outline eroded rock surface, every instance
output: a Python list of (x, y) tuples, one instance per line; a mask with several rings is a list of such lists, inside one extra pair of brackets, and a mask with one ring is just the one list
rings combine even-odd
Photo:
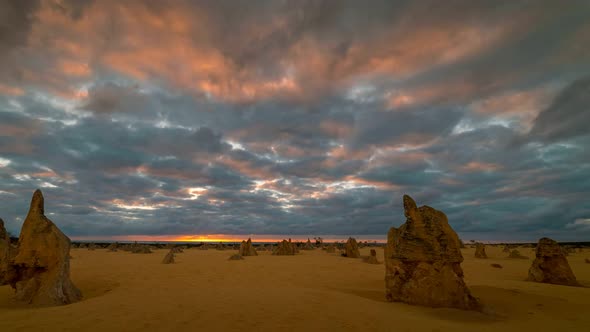
[(69, 263), (70, 239), (59, 230), (55, 224), (44, 215), (44, 199), (41, 191), (37, 190), (34, 194), (31, 203), (29, 212), (23, 224), (18, 243), (18, 251), (12, 262), (15, 273), (9, 282), (16, 291), (16, 298), (23, 302), (42, 305), (56, 305), (72, 303), (81, 299), (81, 293), (74, 285), (70, 279)]
[(354, 238), (350, 237), (347, 241), (345, 245), (345, 250), (343, 256), (351, 258), (360, 258), (359, 246), (358, 246), (357, 242)]
[(487, 258), (487, 255), (485, 251), (485, 245), (482, 243), (476, 243), (475, 248), (475, 257), (484, 259)]
[(239, 249), (239, 254), (242, 256), (258, 256), (258, 254), (252, 244), (252, 242), (250, 238), (246, 241), (242, 241), (242, 242)]
[(530, 267), (527, 280), (531, 281), (554, 284), (574, 286), (580, 286), (576, 279), (576, 278), (572, 271), (560, 245), (555, 241), (546, 237), (539, 240), (536, 250), (536, 257), (531, 267)]
[(385, 252), (386, 274), (386, 298), (391, 301), (434, 307), (450, 307), (469, 310), (480, 309), (480, 305), (477, 299), (472, 296), (463, 279), (463, 272), (460, 265), (463, 260), (458, 236), (449, 225), (445, 214), (428, 206), (417, 207), (415, 202), (410, 196), (404, 195), (403, 200), (406, 222), (398, 228), (392, 227), (389, 232), (387, 246)]

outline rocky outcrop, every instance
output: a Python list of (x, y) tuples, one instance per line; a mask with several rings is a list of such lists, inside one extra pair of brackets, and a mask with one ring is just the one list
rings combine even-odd
[(579, 286), (579, 285), (559, 244), (554, 240), (547, 238), (541, 238), (538, 243), (536, 250), (536, 257), (531, 267), (530, 267), (527, 280), (531, 281), (554, 284), (573, 286)]
[(298, 251), (294, 243), (291, 242), (291, 239), (288, 240), (290, 241), (284, 240), (279, 243), (278, 243), (277, 247), (272, 254), (275, 255), (295, 255)]
[(40, 305), (58, 305), (72, 303), (81, 299), (81, 293), (74, 285), (70, 279), (69, 262), (70, 239), (59, 230), (55, 224), (44, 215), (44, 199), (41, 191), (37, 190), (33, 195), (28, 214), (23, 224), (18, 243), (17, 253), (11, 263), (14, 269), (14, 274), (9, 282), (16, 292), (16, 299), (26, 303)]
[(487, 255), (485, 251), (485, 245), (482, 243), (476, 243), (475, 252), (475, 257), (484, 259), (487, 258)]
[(350, 237), (345, 244), (344, 253), (342, 256), (350, 258), (360, 258), (360, 254), (359, 249), (357, 242), (354, 238)]
[(252, 242), (250, 238), (246, 241), (242, 241), (242, 242), (239, 249), (239, 254), (242, 256), (258, 256), (258, 254), (252, 244)]
[(162, 263), (165, 264), (171, 264), (175, 263), (175, 253), (172, 248), (166, 255), (163, 260)]
[(391, 301), (434, 307), (449, 307), (470, 310), (480, 309), (480, 305), (477, 299), (472, 296), (463, 279), (463, 271), (460, 265), (463, 259), (460, 249), (460, 243), (457, 235), (450, 226), (445, 214), (428, 206), (417, 207), (415, 202), (410, 196), (404, 195), (403, 200), (406, 222), (398, 228), (392, 227), (388, 233), (387, 246), (385, 252), (386, 274), (385, 278), (386, 288), (386, 298)]

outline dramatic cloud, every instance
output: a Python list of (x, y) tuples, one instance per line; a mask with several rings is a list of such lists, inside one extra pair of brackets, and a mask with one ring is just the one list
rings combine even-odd
[(485, 239), (535, 240), (540, 234), (571, 240), (588, 238), (590, 171), (590, 136), (586, 127), (590, 119), (589, 2), (515, 1), (504, 3), (477, 1), (373, 1), (369, 4), (357, 1), (59, 1), (5, 1), (0, 6), (0, 215), (15, 234), (24, 218), (32, 191), (39, 187), (46, 193), (49, 215), (70, 236), (233, 234), (284, 234), (385, 235), (389, 227), (403, 222), (401, 198), (404, 193), (446, 212), (458, 233)]

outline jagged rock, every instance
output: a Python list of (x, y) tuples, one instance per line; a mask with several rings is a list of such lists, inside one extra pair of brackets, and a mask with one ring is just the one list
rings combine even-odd
[(70, 239), (60, 231), (56, 225), (44, 215), (44, 199), (41, 191), (37, 190), (33, 195), (28, 214), (23, 224), (18, 242), (18, 251), (12, 262), (15, 272), (10, 281), (11, 286), (16, 290), (16, 299), (30, 304), (47, 305), (58, 305), (71, 303), (80, 300), (83, 296), (70, 280), (69, 271), (69, 261)]
[(513, 250), (511, 250), (509, 255), (508, 258), (524, 259), (528, 259), (528, 257), (521, 255), (519, 251), (515, 249)]
[(371, 264), (380, 264), (382, 263), (378, 261), (376, 255), (376, 250), (374, 249), (370, 249), (370, 254), (367, 258), (366, 256), (365, 262)]
[(476, 245), (475, 249), (476, 249), (475, 253), (475, 257), (484, 259), (487, 258), (487, 255), (485, 251), (485, 245), (482, 243), (476, 243)]
[(497, 268), (503, 268), (502, 265), (495, 263), (493, 263), (489, 265), (492, 267)]
[(202, 245), (198, 248), (201, 250), (207, 250), (209, 249), (209, 245), (205, 243), (205, 244)]
[(276, 255), (295, 255), (298, 251), (296, 247), (291, 241), (289, 238), (289, 241), (285, 240), (284, 240), (278, 244), (276, 250), (271, 254)]
[(545, 237), (539, 240), (536, 250), (536, 257), (531, 267), (530, 267), (527, 280), (531, 281), (554, 284), (574, 286), (580, 286), (576, 279), (562, 250), (558, 243), (551, 239)]
[(177, 246), (170, 249), (173, 253), (183, 253), (184, 251), (182, 247)]
[(175, 263), (174, 257), (175, 259), (175, 253), (173, 249), (173, 247), (165, 256), (162, 262), (164, 264), (170, 264)]
[(258, 254), (252, 244), (252, 242), (250, 238), (246, 241), (242, 241), (242, 242), (239, 249), (239, 254), (242, 256), (258, 256)]
[(360, 258), (360, 254), (357, 242), (354, 238), (350, 237), (346, 243), (345, 247), (345, 251), (343, 255), (344, 257), (355, 258)]
[(386, 298), (391, 301), (434, 307), (450, 307), (469, 310), (481, 310), (478, 300), (472, 296), (463, 279), (463, 271), (460, 265), (463, 259), (459, 246), (459, 238), (449, 224), (445, 214), (428, 206), (417, 207), (415, 202), (410, 196), (404, 195), (403, 200), (406, 222), (398, 228), (392, 227), (388, 233), (388, 239), (385, 251), (386, 273)]

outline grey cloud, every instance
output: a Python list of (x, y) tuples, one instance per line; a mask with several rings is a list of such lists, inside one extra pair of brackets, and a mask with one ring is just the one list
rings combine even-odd
[(555, 99), (551, 105), (546, 109), (541, 111), (535, 120), (532, 128), (528, 135), (529, 140), (539, 140), (545, 142), (553, 142), (590, 134), (587, 123), (590, 123), (590, 77), (586, 77), (577, 80), (568, 85)]

